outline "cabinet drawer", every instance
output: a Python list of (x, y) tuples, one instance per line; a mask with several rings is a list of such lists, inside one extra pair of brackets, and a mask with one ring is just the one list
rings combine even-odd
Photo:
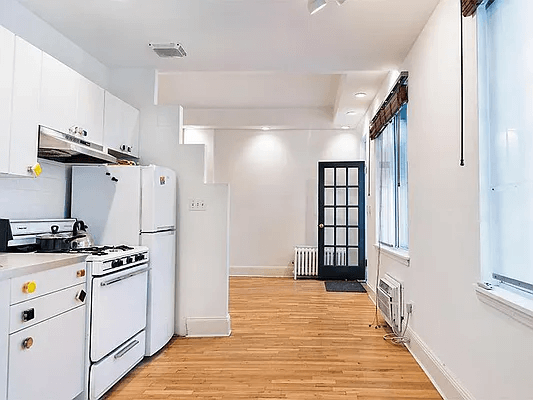
[(72, 286), (86, 282), (86, 274), (85, 262), (64, 267), (52, 269), (11, 279), (11, 304), (14, 304), (31, 299)]
[(121, 378), (143, 359), (145, 350), (145, 332), (144, 330), (128, 341), (98, 363), (92, 365), (90, 372), (90, 400), (98, 399), (106, 392)]
[(76, 299), (76, 295), (82, 290), (86, 290), (85, 284), (83, 283), (72, 287), (30, 300), (10, 306), (10, 333), (12, 333), (36, 324), (77, 307), (85, 303)]
[[(9, 362), (8, 399), (19, 400), (33, 400), (37, 399), (50, 400), (65, 400), (72, 399), (83, 391), (84, 381), (85, 313), (87, 306), (81, 306), (70, 311), (10, 335), (9, 340)], [(33, 342), (31, 346), (23, 347), (24, 340), (31, 338)]]

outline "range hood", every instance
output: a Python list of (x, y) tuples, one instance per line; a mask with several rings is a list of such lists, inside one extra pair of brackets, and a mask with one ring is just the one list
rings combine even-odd
[(116, 163), (117, 159), (113, 156), (106, 153), (103, 146), (89, 142), (81, 138), (54, 130), (43, 126), (39, 126), (38, 157), (65, 163)]

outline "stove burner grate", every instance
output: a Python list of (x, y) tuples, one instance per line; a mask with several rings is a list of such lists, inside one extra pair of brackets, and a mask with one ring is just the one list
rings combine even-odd
[(110, 253), (115, 252), (117, 253), (123, 251), (133, 250), (134, 248), (130, 246), (124, 245), (119, 245), (117, 246), (96, 246), (87, 248), (73, 249), (72, 248), (71, 252), (80, 253), (90, 253), (91, 255), (102, 256), (107, 255)]

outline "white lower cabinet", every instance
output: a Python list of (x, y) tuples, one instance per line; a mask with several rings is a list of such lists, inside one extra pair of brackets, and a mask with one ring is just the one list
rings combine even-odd
[(0, 281), (0, 400), (6, 400), (7, 396), (8, 359), (9, 349), (8, 351), (9, 331), (9, 318), (10, 308), (9, 304), (10, 296), (10, 284), (9, 280)]
[(9, 340), (9, 361), (8, 400), (71, 400), (83, 391), (84, 387), (83, 371), (84, 367), (84, 350), (86, 307), (83, 305), (40, 323), (10, 335)]
[(87, 320), (85, 263), (83, 262), (16, 277), (0, 282), (0, 400), (72, 400), (86, 390), (86, 356)]

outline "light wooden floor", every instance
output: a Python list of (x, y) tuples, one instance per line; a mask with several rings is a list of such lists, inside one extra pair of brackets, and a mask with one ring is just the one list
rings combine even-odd
[(432, 384), (405, 348), (394, 345), (381, 339), (385, 331), (368, 327), (374, 317), (374, 307), (366, 294), (344, 293), (326, 293), (323, 282), (315, 281), (295, 281), (291, 279), (249, 278), (232, 278), (230, 282), (230, 312), (232, 320), (232, 336), (227, 338), (176, 338), (159, 354), (144, 362), (122, 380), (108, 396), (108, 400), (165, 399), (347, 399), (353, 400), (402, 399), (442, 399)]

